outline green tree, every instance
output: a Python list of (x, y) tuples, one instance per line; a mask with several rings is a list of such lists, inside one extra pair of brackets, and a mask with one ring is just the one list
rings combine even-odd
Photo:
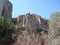
[(3, 43), (8, 44), (12, 42), (13, 41), (12, 36), (13, 31), (14, 33), (14, 27), (13, 29), (14, 25), (11, 21), (9, 21), (2, 17), (0, 17), (0, 43)]

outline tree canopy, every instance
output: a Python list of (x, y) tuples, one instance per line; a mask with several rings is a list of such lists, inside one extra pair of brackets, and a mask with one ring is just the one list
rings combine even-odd
[(6, 18), (0, 17), (0, 43), (11, 43), (13, 41), (12, 37), (12, 33), (14, 30), (14, 24), (9, 20), (4, 19)]

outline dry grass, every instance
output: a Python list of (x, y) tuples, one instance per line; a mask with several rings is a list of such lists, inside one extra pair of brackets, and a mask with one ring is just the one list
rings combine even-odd
[(16, 42), (15, 42), (11, 45), (48, 45), (48, 36), (46, 34), (42, 35), (41, 35), (37, 33), (38, 34), (32, 33), (34, 34), (23, 35), (25, 36), (21, 35), (18, 35), (17, 38)]

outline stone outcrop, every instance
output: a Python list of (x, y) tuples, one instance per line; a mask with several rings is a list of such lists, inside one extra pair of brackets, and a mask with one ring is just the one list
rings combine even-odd
[[(27, 14), (18, 16), (18, 17), (12, 19), (13, 23), (17, 24), (21, 27), (25, 27), (29, 32), (35, 32), (40, 29), (47, 30), (48, 30), (48, 20), (47, 20), (36, 14), (32, 14), (28, 13)], [(41, 35), (38, 33), (29, 33), (31, 34), (27, 34), (27, 36), (20, 35), (20, 34), (16, 36), (17, 38), (16, 37), (16, 42), (15, 42), (11, 45), (48, 45), (48, 35), (46, 34)], [(19, 31), (18, 30), (18, 32), (19, 32)]]
[(0, 16), (2, 16), (7, 19), (12, 19), (12, 5), (10, 1), (8, 0), (0, 0)]
[[(28, 13), (24, 15), (21, 15), (17, 17), (12, 19), (12, 5), (10, 1), (8, 0), (0, 0), (0, 16), (4, 16), (3, 17), (10, 20), (11, 18), (13, 22), (13, 23), (17, 24), (21, 27), (23, 27), (30, 31), (30, 32), (34, 32), (35, 30), (35, 32), (40, 29), (47, 30), (48, 30), (48, 20), (47, 20), (36, 14), (32, 14)], [(15, 41), (12, 45), (31, 45), (29, 44), (34, 45), (48, 45), (48, 36), (46, 35), (34, 34), (30, 34), (32, 35), (28, 35), (25, 39), (25, 35), (24, 38), (22, 35), (20, 38), (20, 35), (15, 37), (17, 37), (16, 43)], [(0, 45), (4, 45), (5, 44), (0, 44)]]
[(42, 18), (42, 17), (35, 14), (32, 14), (28, 13), (24, 15), (21, 15), (16, 18), (14, 18), (12, 19), (12, 6), (11, 2), (8, 0), (0, 0), (0, 16), (2, 16), (7, 19), (11, 19), (14, 20), (13, 21), (14, 23), (19, 25), (20, 27), (24, 27), (28, 30), (35, 30), (40, 29), (47, 30), (48, 28), (48, 21)]
[(32, 14), (28, 13), (28, 14), (18, 16), (17, 18), (13, 18), (13, 22), (17, 24), (21, 27), (24, 27), (28, 30), (34, 30), (35, 31), (39, 29), (48, 30), (48, 21), (47, 20), (42, 18), (43, 17), (36, 15), (38, 14)]

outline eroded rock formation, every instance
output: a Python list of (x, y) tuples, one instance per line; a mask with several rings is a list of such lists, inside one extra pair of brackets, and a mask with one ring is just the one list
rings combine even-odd
[(10, 1), (8, 0), (0, 0), (0, 16), (2, 16), (7, 19), (12, 19), (12, 5)]
[(29, 13), (27, 14), (18, 16), (18, 17), (13, 19), (13, 22), (18, 24), (20, 27), (24, 27), (28, 30), (34, 30), (35, 31), (39, 29), (48, 30), (48, 21), (47, 20), (42, 18), (42, 17), (35, 14), (31, 14)]
[[(16, 18), (14, 18), (12, 19), (12, 5), (10, 1), (8, 0), (0, 0), (0, 16), (4, 16), (3, 17), (10, 20), (11, 18), (12, 20), (14, 23), (19, 25), (20, 27), (24, 27), (31, 32), (34, 32), (35, 30), (35, 32), (40, 29), (47, 30), (48, 30), (48, 21), (47, 20), (42, 18), (43, 17), (36, 15), (38, 14), (32, 14), (28, 13), (24, 15), (21, 15)], [(17, 38), (16, 42), (15, 42), (11, 45), (47, 45), (48, 37), (47, 35), (43, 35), (35, 34), (34, 35), (33, 34), (29, 35), (26, 37), (20, 36), (22, 37), (18, 36), (17, 36), (16, 40)], [(3, 45), (2, 43), (1, 45)]]

